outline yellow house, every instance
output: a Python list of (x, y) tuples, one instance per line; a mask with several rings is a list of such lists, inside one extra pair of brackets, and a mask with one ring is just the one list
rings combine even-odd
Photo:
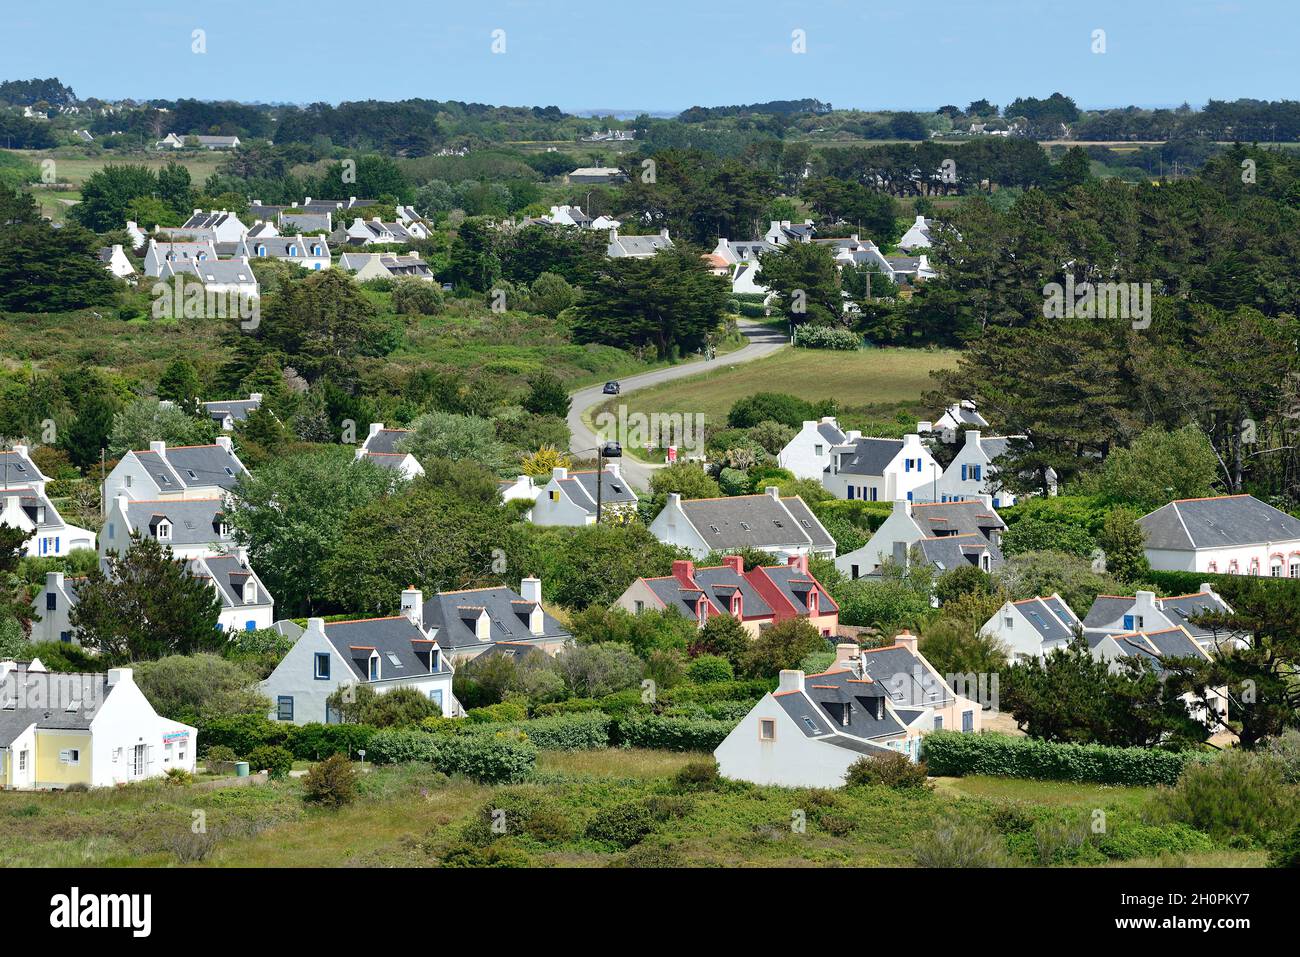
[(105, 674), (56, 674), (48, 672), (38, 658), (28, 662), (0, 661), (0, 786), (16, 789), (62, 789), (75, 784), (98, 787), (162, 776), (173, 767), (194, 771), (197, 729), (159, 716), (136, 685), (130, 668), (111, 669)]

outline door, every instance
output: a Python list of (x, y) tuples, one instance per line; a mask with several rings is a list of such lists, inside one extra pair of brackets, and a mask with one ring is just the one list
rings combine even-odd
[(138, 744), (133, 748), (132, 757), (132, 775), (135, 777), (140, 777), (144, 775), (145, 769), (145, 744)]

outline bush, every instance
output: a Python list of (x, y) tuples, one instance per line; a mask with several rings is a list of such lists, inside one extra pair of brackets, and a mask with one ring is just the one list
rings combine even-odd
[(177, 767), (172, 767), (166, 773), (166, 782), (173, 785), (187, 785), (193, 783), (194, 777), (192, 773), (183, 768)]
[(795, 329), (794, 345), (799, 347), (845, 351), (856, 351), (862, 347), (862, 336), (850, 330), (835, 327), (804, 324)]
[(679, 792), (693, 792), (712, 791), (718, 789), (722, 781), (716, 760), (710, 760), (693, 761), (683, 766), (677, 773), (674, 780), (675, 789)]
[(237, 715), (252, 715), (264, 718), (272, 705), (265, 696), (249, 689), (256, 676), (242, 665), (212, 654), (175, 655), (135, 664), (134, 680), (156, 711), (162, 716), (189, 724), (200, 724), (200, 717), (215, 718)]
[(1276, 841), (1270, 853), (1269, 861), (1270, 867), (1289, 868), (1300, 868), (1300, 822), (1297, 822), (1282, 838)]
[(528, 718), (528, 712), (526, 704), (516, 701), (504, 701), (493, 705), (471, 709), (466, 712), (466, 719), (473, 723), (520, 721)]
[(540, 750), (569, 751), (588, 750), (606, 747), (609, 743), (612, 719), (598, 710), (571, 714), (552, 715), (527, 721), (489, 724), (453, 723), (434, 729), (434, 733), (452, 735), (477, 735), (507, 733), (522, 733)]
[(1087, 744), (1067, 744), (991, 733), (969, 734), (951, 731), (935, 731), (924, 737), (923, 752), (930, 774), (936, 776), (984, 775), (1052, 780), (1084, 781), (1128, 786), (1173, 785), (1185, 767), (1196, 758), (1192, 752), (1174, 752), (1145, 748), (1124, 748)]
[(905, 755), (895, 752), (863, 757), (854, 762), (848, 769), (845, 776), (845, 787), (852, 787), (874, 785), (903, 790), (912, 789), (924, 789), (929, 787), (927, 769), (924, 762), (914, 763)]
[(1174, 820), (1183, 822), (1221, 841), (1235, 838), (1257, 845), (1265, 844), (1277, 833), (1294, 821), (1297, 808), (1297, 793), (1285, 783), (1280, 763), (1267, 755), (1231, 750), (1221, 754), (1213, 761), (1187, 767), (1164, 804), (1164, 811)]
[(240, 715), (215, 719), (201, 723), (199, 727), (200, 748), (205, 755), (211, 747), (224, 746), (232, 750), (238, 755), (248, 755), (262, 745), (285, 745), (296, 726), (266, 720), (265, 716), (251, 715)]
[(1276, 738), (1269, 739), (1265, 745), (1264, 752), (1276, 760), (1287, 783), (1294, 785), (1300, 784), (1300, 729), (1291, 728)]
[(329, 807), (341, 807), (355, 800), (357, 792), (357, 777), (356, 772), (348, 758), (341, 754), (333, 754), (310, 768), (304, 778), (305, 800)]
[(362, 749), (368, 749), (369, 744), (376, 732), (376, 728), (360, 724), (330, 724), (310, 723), (295, 727), (289, 736), (285, 746), (289, 748), (299, 760), (319, 761), (336, 754), (349, 758)]
[(587, 823), (586, 836), (591, 839), (626, 849), (639, 843), (654, 831), (656, 824), (656, 817), (643, 801), (621, 803), (599, 812)]
[(433, 761), (436, 757), (439, 738), (424, 731), (406, 728), (392, 728), (375, 731), (366, 749), (368, 758), (377, 764), (396, 764), (420, 761)]
[(256, 748), (248, 754), (248, 761), (253, 771), (259, 771), (266, 770), (272, 779), (281, 779), (287, 776), (292, 767), (294, 759), (292, 753), (285, 748), (273, 745), (264, 745)]
[(999, 834), (972, 823), (953, 820), (942, 823), (923, 836), (913, 849), (913, 857), (918, 866), (934, 868), (988, 868), (1005, 866), (1008, 862), (1003, 840)]
[(619, 719), (615, 725), (615, 738), (622, 746), (679, 751), (701, 751), (712, 752), (726, 737), (734, 726), (733, 722), (708, 719), (676, 718), (653, 715), (632, 716)]
[(238, 756), (234, 750), (224, 745), (219, 745), (208, 748), (206, 758), (206, 765), (209, 771), (215, 773), (224, 773), (227, 768), (237, 762)]
[(693, 683), (700, 684), (722, 681), (729, 681), (734, 679), (734, 671), (730, 662), (725, 657), (705, 654), (695, 658), (687, 668), (687, 676)]
[(469, 735), (457, 737), (442, 737), (438, 739), (434, 764), (438, 770), (450, 775), (461, 774), (483, 784), (518, 783), (531, 775), (535, 767), (537, 747), (524, 736), (507, 732), (493, 735)]

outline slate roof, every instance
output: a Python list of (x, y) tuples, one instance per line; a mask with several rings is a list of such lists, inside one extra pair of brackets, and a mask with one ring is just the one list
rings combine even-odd
[[(821, 718), (834, 734), (862, 739), (889, 737), (903, 733), (904, 728), (887, 706), (883, 710), (883, 717), (876, 717), (877, 702), (889, 699), (888, 691), (872, 678), (861, 679), (849, 668), (805, 676), (803, 694), (819, 709)], [(778, 695), (777, 701), (794, 696)], [(807, 722), (802, 722), (807, 733)]]
[(1207, 498), (1175, 500), (1149, 513), (1137, 521), (1143, 531), (1148, 549), (1186, 550), (1259, 544), (1267, 542), (1283, 542), (1300, 541), (1300, 520), (1249, 495), (1242, 494)]
[[(763, 573), (778, 589), (781, 593), (794, 607), (799, 614), (808, 615), (807, 597), (814, 583), (812, 577), (795, 566), (787, 565), (763, 566)], [(819, 591), (819, 614), (825, 614), (838, 608), (831, 596), (822, 587)], [(749, 599), (747, 595), (743, 606), (747, 611)]]
[(925, 708), (942, 705), (954, 699), (951, 691), (938, 675), (926, 667), (917, 656), (903, 646), (895, 645), (878, 649), (862, 649), (860, 659), (864, 673), (883, 688), (895, 705)]
[[(684, 617), (695, 621), (697, 617), (695, 603), (703, 590), (686, 586), (674, 576), (666, 577), (644, 579), (646, 584), (656, 596), (663, 602), (667, 609), (674, 609)], [(726, 607), (717, 610), (726, 613)]]
[(334, 229), (331, 212), (294, 212), (290, 210), (281, 213), (280, 222), (282, 226), (288, 226), (307, 234), (318, 233), (330, 233)]
[(12, 450), (2, 450), (0, 454), (0, 486), (8, 484), (25, 484), (31, 482), (47, 481), (48, 479), (29, 457)]
[[(261, 236), (251, 242), (245, 242), (242, 252), (250, 258), (299, 259), (325, 257), (331, 255), (327, 240), (318, 236), (299, 237), (299, 236)], [(312, 251), (313, 246), (321, 246), (319, 254)], [(290, 253), (290, 247), (296, 247), (296, 252)], [(265, 253), (260, 252), (261, 247), (265, 249)]]
[(737, 574), (733, 568), (725, 566), (696, 567), (693, 579), (704, 592), (716, 610), (724, 614), (729, 613), (731, 596), (738, 590), (742, 598), (742, 617), (771, 617), (774, 611), (743, 574)]
[(1013, 602), (1025, 617), (1044, 643), (1068, 642), (1073, 636), (1074, 621), (1067, 610), (1068, 606), (1051, 596), (1034, 598)]
[(661, 249), (673, 247), (673, 241), (659, 234), (652, 235), (626, 236), (620, 235), (616, 241), (612, 241), (609, 245), (610, 251), (620, 246), (627, 256), (649, 256), (656, 253)]
[(402, 429), (386, 429), (380, 430), (368, 438), (364, 445), (367, 452), (388, 453), (394, 453), (398, 451), (397, 446), (400, 441), (410, 434), (410, 430)]
[(533, 604), (524, 601), (518, 593), (503, 586), (491, 588), (437, 593), (423, 605), (423, 618), (426, 629), (438, 629), (434, 635), (443, 649), (449, 652), (459, 649), (483, 647), (486, 643), (478, 640), (473, 623), (466, 621), (459, 609), (472, 606), (486, 608), (491, 624), (490, 641), (494, 643), (503, 641), (536, 642), (544, 639), (571, 638), (570, 634), (558, 620), (544, 612), (542, 635), (532, 635), (528, 620)]
[(717, 498), (681, 500), (682, 510), (710, 549), (721, 550), (750, 548), (767, 549), (793, 547), (810, 547), (821, 550), (835, 547), (834, 540), (798, 496), (777, 499), (763, 492), (754, 495)]
[(1180, 627), (1155, 631), (1148, 631), (1111, 635), (1124, 657), (1139, 657), (1151, 663), (1160, 672), (1164, 671), (1163, 658), (1192, 658), (1203, 660), (1208, 657), (1191, 636)]
[[(593, 516), (596, 510), (597, 478), (595, 469), (582, 471), (569, 471), (568, 478), (557, 482), (569, 499)], [(639, 500), (625, 480), (607, 470), (602, 475), (600, 495), (602, 506), (635, 503)]]
[[(34, 723), (39, 729), (58, 730), (89, 730), (91, 723), (110, 693), (106, 674), (91, 674), (53, 673), (27, 670), (28, 662), (19, 662), (16, 667), (0, 681), (0, 747), (7, 747)], [(68, 706), (75, 703), (80, 706), (69, 712)]]
[(166, 518), (172, 525), (171, 537), (163, 544), (184, 546), (233, 541), (230, 537), (222, 539), (219, 534), (220, 517), (224, 506), (221, 499), (170, 499), (160, 500), (127, 501), (126, 514), (132, 530), (151, 533), (162, 518)]
[(831, 423), (823, 422), (819, 422), (817, 428), (820, 435), (832, 445), (836, 445), (843, 444), (847, 438), (846, 434), (835, 425)]
[(221, 421), (228, 413), (235, 422), (245, 421), (249, 413), (260, 407), (262, 401), (253, 399), (241, 399), (237, 400), (223, 400), (207, 401), (200, 403), (205, 411), (214, 419)]
[(978, 498), (958, 501), (934, 503), (919, 503), (912, 506), (912, 518), (926, 537), (937, 536), (946, 533), (977, 534), (987, 538), (987, 530), (1001, 530), (1006, 528), (1006, 523), (994, 510)]
[(950, 570), (966, 564), (978, 564), (979, 558), (986, 550), (990, 554), (990, 568), (996, 568), (1002, 563), (1003, 557), (998, 547), (979, 533), (966, 533), (935, 538), (923, 538), (917, 543), (926, 559), (942, 570)]
[[(427, 635), (404, 615), (391, 617), (328, 623), (324, 627), (326, 637), (342, 657), (347, 660), (355, 676), (362, 681), (369, 681), (368, 663), (371, 648), (380, 656), (380, 680), (385, 680), (430, 674), (428, 655), (432, 647)], [(451, 669), (446, 655), (439, 655), (439, 668), (432, 673), (445, 673)], [(445, 644), (439, 639), (438, 645), (445, 650)]]
[[(1192, 594), (1155, 599), (1156, 607), (1175, 625), (1184, 627), (1195, 637), (1212, 637), (1213, 633), (1211, 629), (1193, 625), (1189, 619), (1205, 611), (1227, 613), (1230, 607), (1217, 596), (1204, 593)], [(1104, 629), (1131, 613), (1136, 604), (1136, 596), (1120, 596), (1098, 595), (1083, 622), (1085, 629)]]
[(217, 211), (213, 212), (199, 212), (192, 215), (179, 229), (215, 229), (233, 217), (231, 213), (224, 211)]
[(233, 453), (222, 446), (215, 445), (167, 447), (164, 458), (151, 450), (139, 450), (132, 454), (146, 467), (162, 489), (171, 490), (179, 487), (216, 486), (228, 490), (233, 489), (246, 470)]
[(191, 259), (177, 260), (169, 260), (165, 262), (168, 278), (177, 274), (187, 274), (196, 276), (203, 282), (238, 285), (257, 284), (256, 278), (249, 264), (239, 260), (216, 260), (208, 258), (200, 262)]
[(838, 472), (844, 474), (871, 476), (882, 476), (886, 468), (903, 449), (904, 445), (903, 440), (867, 437), (863, 437), (833, 450), (839, 457)]
[(257, 587), (255, 605), (272, 604), (272, 599), (249, 566), (235, 554), (206, 556), (190, 560), (189, 572), (196, 577), (209, 577), (215, 582), (224, 607), (244, 607), (243, 586), (251, 579)]

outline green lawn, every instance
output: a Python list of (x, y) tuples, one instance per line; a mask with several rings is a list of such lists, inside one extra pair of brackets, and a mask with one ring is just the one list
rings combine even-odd
[[(1099, 808), (1105, 810), (1110, 833), (1127, 840), (1104, 854), (1093, 848), (1079, 862), (1094, 864), (1261, 866), (1263, 852), (1216, 847), (1203, 838), (1194, 850), (1162, 850), (1173, 839), (1148, 818), (1156, 790), (987, 778), (939, 779), (929, 793), (863, 788), (835, 791), (758, 787), (728, 781), (709, 791), (682, 790), (673, 779), (679, 768), (704, 756), (660, 751), (609, 749), (574, 753), (543, 753), (528, 784), (492, 787), (438, 774), (424, 764), (372, 768), (360, 777), (360, 799), (336, 812), (304, 803), (300, 778), (220, 791), (157, 783), (77, 793), (0, 792), (0, 866), (397, 866), (438, 866), (450, 860), (530, 866), (603, 866), (640, 863), (661, 866), (912, 866), (914, 849), (934, 840), (934, 827), (955, 819), (990, 834), (1015, 864), (1036, 865), (1042, 844), (1037, 831), (1079, 833)], [(649, 833), (637, 833), (626, 847), (608, 843), (588, 827), (599, 814), (629, 804), (653, 810)], [(494, 836), (484, 824), (491, 809), (505, 809), (506, 835)]]
[(809, 401), (834, 398), (841, 409), (852, 409), (864, 416), (891, 417), (900, 412), (922, 412), (921, 395), (934, 386), (930, 373), (955, 367), (958, 353), (950, 350), (879, 348), (849, 352), (791, 349), (755, 361), (637, 391), (607, 404), (611, 407), (623, 402), (632, 411), (648, 414), (669, 412), (704, 413), (707, 423), (722, 423), (735, 400), (760, 391), (786, 392)]

